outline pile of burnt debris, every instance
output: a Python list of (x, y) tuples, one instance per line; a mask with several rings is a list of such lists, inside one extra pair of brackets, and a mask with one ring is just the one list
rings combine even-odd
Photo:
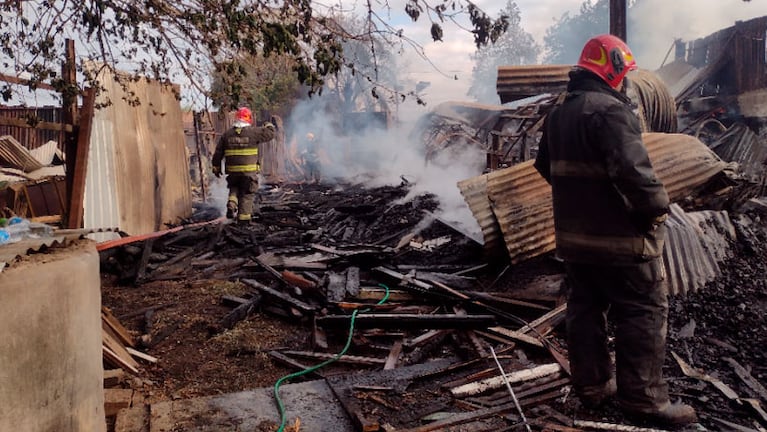
[[(483, 247), (437, 216), (439, 204), (434, 196), (409, 197), (409, 184), (394, 187), (324, 186), (285, 187), (261, 193), (261, 217), (247, 225), (224, 222), (205, 210), (197, 213), (210, 218), (158, 236), (102, 250), (102, 272), (114, 274), (123, 285), (140, 286), (157, 281), (202, 279), (236, 281), (247, 286), (246, 294), (212, 299), (231, 306), (211, 332), (224, 332), (241, 324), (257, 310), (309, 328), (304, 345), (268, 351), (273, 361), (297, 371), (337, 356), (344, 346), (354, 314), (353, 337), (349, 337), (348, 351), (334, 363), (334, 369), (314, 371), (308, 378), (325, 380), (358, 431), (413, 431), (592, 430), (656, 430), (650, 425), (623, 418), (615, 405), (596, 412), (582, 407), (571, 391), (566, 348), (562, 340), (565, 309), (563, 267), (550, 254), (512, 266), (486, 256)], [(759, 382), (767, 373), (764, 363), (767, 258), (766, 231), (757, 200), (756, 210), (730, 218), (737, 233), (732, 256), (721, 264), (721, 276), (686, 297), (674, 296), (670, 313), (669, 352), (666, 368), (673, 396), (695, 405), (701, 416), (695, 430), (766, 430), (767, 416), (759, 403), (767, 403), (767, 391)], [(151, 313), (163, 304), (136, 313)]]

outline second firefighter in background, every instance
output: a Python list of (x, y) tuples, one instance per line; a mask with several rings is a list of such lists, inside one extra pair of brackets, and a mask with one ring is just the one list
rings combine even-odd
[(252, 127), (252, 113), (250, 109), (244, 107), (237, 110), (235, 122), (232, 127), (223, 134), (219, 140), (212, 160), (213, 172), (217, 177), (221, 177), (221, 162), (224, 160), (227, 185), (229, 190), (229, 195), (227, 205), (227, 218), (234, 218), (236, 213), (237, 222), (250, 222), (254, 214), (255, 199), (258, 188), (258, 174), (260, 170), (260, 161), (259, 150), (260, 144), (272, 140), (275, 134), (275, 128), (271, 123), (267, 123), (262, 127)]

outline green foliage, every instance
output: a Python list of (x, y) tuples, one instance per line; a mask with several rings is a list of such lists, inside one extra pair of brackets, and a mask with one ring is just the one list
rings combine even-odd
[(540, 46), (536, 43), (532, 35), (523, 29), (521, 23), (521, 13), (515, 1), (507, 1), (507, 5), (501, 13), (507, 18), (508, 27), (505, 33), (489, 44), (478, 48), (472, 58), (475, 62), (472, 72), (471, 85), (467, 93), (479, 102), (495, 104), (500, 103), (495, 87), (498, 66), (511, 65), (532, 64), (536, 63), (541, 50)]

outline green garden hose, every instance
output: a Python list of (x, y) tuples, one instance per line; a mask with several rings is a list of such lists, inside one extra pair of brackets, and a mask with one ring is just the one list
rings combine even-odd
[[(360, 312), (366, 312), (370, 309), (365, 309), (361, 311), (357, 310), (353, 311), (350, 322), (350, 326), (347, 340), (345, 346), (337, 355), (330, 359), (316, 365), (294, 373), (284, 376), (277, 381), (274, 386), (274, 394), (281, 419), (281, 423), (277, 432), (283, 432), (287, 421), (285, 407), (279, 395), (279, 388), (285, 381), (311, 373), (340, 359), (348, 350), (351, 344), (355, 323), (356, 316)], [(385, 289), (385, 296), (375, 305), (380, 305), (386, 302), (389, 296), (389, 287), (383, 284), (378, 284)]]

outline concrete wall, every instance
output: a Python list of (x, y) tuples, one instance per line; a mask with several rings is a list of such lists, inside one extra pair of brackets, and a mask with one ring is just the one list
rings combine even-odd
[(51, 249), (48, 253), (32, 255), (0, 272), (0, 431), (29, 432), (105, 431), (103, 392), (102, 340), (101, 334), (99, 257), (93, 242), (83, 241), (64, 249)]

